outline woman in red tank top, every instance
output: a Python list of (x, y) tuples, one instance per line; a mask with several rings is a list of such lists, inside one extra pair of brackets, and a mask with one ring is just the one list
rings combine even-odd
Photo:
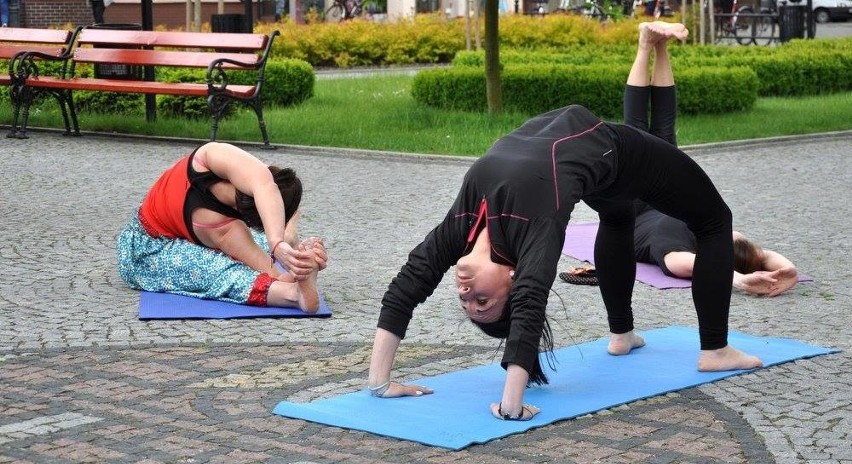
[(311, 313), (318, 310), (317, 273), (326, 266), (327, 254), (321, 240), (312, 237), (300, 243), (297, 230), (302, 183), (293, 170), (267, 165), (249, 153), (231, 144), (212, 142), (203, 145), (178, 161), (161, 175), (149, 191), (139, 209), (118, 237), (117, 251), (120, 275), (130, 287), (155, 292), (167, 292), (252, 305), (297, 307)]

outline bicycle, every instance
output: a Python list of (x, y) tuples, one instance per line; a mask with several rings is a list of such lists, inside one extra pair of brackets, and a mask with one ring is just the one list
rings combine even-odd
[(333, 4), (324, 12), (324, 20), (327, 22), (335, 22), (335, 23), (352, 19), (359, 16), (363, 10), (363, 6), (361, 0), (334, 0)]
[(757, 45), (769, 45), (772, 41), (776, 39), (775, 31), (779, 13), (776, 0), (761, 0), (760, 12), (760, 16), (755, 17), (753, 23), (752, 34), (753, 42)]
[(732, 0), (731, 5), (730, 13), (715, 13), (716, 25), (716, 33), (715, 42), (718, 43), (724, 38), (732, 38), (742, 45), (748, 45), (753, 43), (753, 24), (755, 16), (753, 8), (748, 5), (738, 6), (738, 0)]
[(602, 22), (606, 22), (612, 20), (617, 19), (617, 16), (621, 14), (621, 7), (619, 3), (615, 3), (610, 0), (588, 0), (582, 5), (575, 7), (572, 11), (576, 14)]

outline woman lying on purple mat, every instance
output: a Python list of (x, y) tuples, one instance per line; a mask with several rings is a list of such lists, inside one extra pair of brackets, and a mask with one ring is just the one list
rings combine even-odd
[[(633, 333), (631, 300), (635, 271), (633, 252), (634, 199), (641, 199), (661, 211), (686, 222), (695, 233), (698, 242), (692, 291), (699, 322), (701, 349), (698, 359), (698, 370), (715, 371), (756, 368), (762, 361), (728, 346), (727, 339), (733, 264), (732, 221), (730, 210), (704, 171), (689, 157), (669, 142), (627, 125), (604, 122), (581, 106), (573, 105), (536, 116), (494, 144), (467, 172), (457, 198), (444, 219), (415, 247), (384, 295), (373, 348), (368, 387), (373, 395), (384, 398), (432, 393), (425, 387), (391, 382), (391, 370), (396, 352), (416, 307), (434, 291), (447, 271), (455, 264), (455, 279), (462, 309), (487, 335), (506, 339), (502, 364), (507, 373), (501, 400), (490, 405), (493, 416), (507, 420), (530, 420), (540, 409), (522, 402), (528, 383), (543, 384), (548, 381), (540, 362), (540, 348), (550, 352), (554, 346), (545, 311), (573, 205), (582, 200), (599, 213), (600, 223), (595, 252), (600, 288), (617, 340), (625, 353), (645, 342)], [(688, 33), (683, 24), (641, 23), (637, 59), (646, 59), (656, 49), (665, 51), (667, 39), (684, 39)]]
[[(695, 257), (695, 236), (684, 222), (665, 215), (640, 201), (636, 201), (637, 212), (634, 239), (636, 261), (659, 266), (666, 275), (687, 279), (692, 279)], [(795, 266), (789, 259), (774, 251), (763, 248), (747, 238), (741, 232), (733, 231), (734, 247), (734, 268), (733, 287), (752, 295), (773, 297), (781, 294), (794, 287), (798, 281), (798, 274)]]
[[(201, 146), (166, 170), (148, 192), (141, 206), (118, 236), (117, 249), (119, 274), (131, 288), (155, 292), (166, 292), (249, 305), (298, 307), (310, 314), (318, 310), (317, 272), (326, 267), (327, 253), (321, 240), (314, 238), (299, 242), (297, 227), (302, 190), (301, 182), (292, 169), (269, 166), (245, 151), (230, 144), (211, 142)], [(289, 272), (281, 272), (275, 262), (279, 262)]]

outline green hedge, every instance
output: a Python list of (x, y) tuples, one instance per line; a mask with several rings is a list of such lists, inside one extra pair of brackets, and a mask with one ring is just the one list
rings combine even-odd
[[(622, 96), (630, 66), (594, 65), (514, 65), (504, 67), (502, 78), (503, 109), (533, 115), (571, 104), (581, 104), (602, 118), (617, 119), (622, 118)], [(701, 68), (684, 69), (678, 76), (679, 111), (685, 113), (719, 113), (752, 108), (757, 99), (758, 81), (756, 74), (747, 67), (719, 68)], [(469, 111), (485, 111), (487, 107), (484, 70), (473, 67), (455, 67), (421, 71), (414, 78), (412, 85), (412, 97), (419, 103), (439, 108)]]
[(751, 68), (757, 76), (760, 84), (759, 96), (800, 96), (852, 91), (852, 52), (787, 49), (782, 53), (768, 54), (764, 56), (734, 55), (719, 58), (695, 56), (684, 58), (672, 58), (677, 79), (682, 66), (694, 67), (705, 66), (741, 66)]
[[(800, 96), (852, 91), (852, 39), (832, 39), (828, 40), (795, 40), (783, 46), (769, 47), (671, 46), (670, 53), (676, 79), (680, 85), (683, 76), (683, 70), (706, 67), (719, 68), (732, 68), (745, 67), (751, 69), (758, 78), (758, 96)], [(586, 45), (566, 49), (558, 53), (509, 50), (500, 53), (501, 64), (507, 67), (519, 65), (605, 65), (617, 67), (629, 65), (634, 55), (634, 47), (619, 45)], [(484, 64), (484, 52), (463, 51), (458, 53), (453, 61), (453, 66), (482, 68)]]

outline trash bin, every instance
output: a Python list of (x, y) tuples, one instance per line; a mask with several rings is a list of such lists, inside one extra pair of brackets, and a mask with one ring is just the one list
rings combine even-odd
[[(127, 80), (141, 80), (143, 77), (143, 67), (120, 64), (95, 64), (94, 69), (94, 74), (96, 78), (122, 79)], [(98, 23), (87, 27), (90, 29), (115, 30), (121, 30), (142, 31), (141, 24), (125, 23)]]
[(800, 4), (800, 0), (794, 3), (783, 2), (779, 7), (779, 39), (782, 44), (794, 38), (804, 38), (807, 27), (807, 20), (808, 16), (807, 5)]
[(24, 22), (23, 19), (23, 14), (24, 12), (20, 0), (10, 0), (8, 7), (9, 21), (8, 26), (15, 27), (23, 27)]
[(211, 18), (211, 26), (212, 32), (241, 33), (245, 32), (245, 15), (241, 14), (214, 14)]

